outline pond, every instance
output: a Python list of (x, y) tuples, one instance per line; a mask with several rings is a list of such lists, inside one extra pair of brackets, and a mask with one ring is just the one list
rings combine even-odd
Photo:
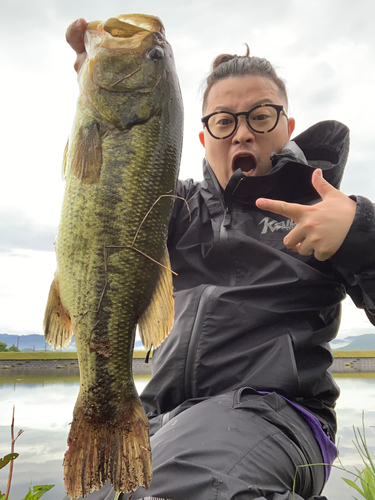
[[(10, 449), (10, 426), (13, 403), (15, 407), (15, 432), (22, 428), (24, 432), (16, 442), (16, 451), (20, 455), (14, 463), (14, 477), (10, 496), (12, 500), (18, 500), (24, 497), (32, 480), (32, 485), (43, 484), (55, 484), (54, 488), (44, 495), (43, 500), (58, 500), (64, 497), (62, 462), (74, 404), (78, 393), (79, 383), (78, 374), (64, 372), (52, 375), (39, 371), (34, 374), (7, 372), (2, 371), (0, 382), (0, 456), (7, 454)], [(340, 377), (335, 379), (342, 391), (337, 406), (339, 428), (338, 432), (340, 457), (342, 462), (348, 469), (353, 470), (353, 466), (361, 467), (360, 458), (353, 445), (353, 426), (362, 427), (362, 410), (365, 415), (366, 434), (371, 455), (375, 456), (375, 375), (363, 374), (357, 378)], [(324, 492), (329, 500), (348, 500), (359, 495), (345, 484), (341, 477), (352, 477), (347, 474), (334, 468)], [(6, 488), (8, 467), (0, 470), (0, 490), (4, 493)], [(141, 392), (149, 379), (145, 376), (136, 378), (137, 390)]]

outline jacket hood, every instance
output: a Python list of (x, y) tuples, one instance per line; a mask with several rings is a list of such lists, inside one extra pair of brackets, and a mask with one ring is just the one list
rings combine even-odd
[[(317, 168), (321, 168), (325, 179), (336, 188), (339, 188), (347, 161), (349, 149), (349, 129), (341, 123), (336, 121), (324, 121), (316, 124), (308, 129), (286, 144), (284, 148), (280, 154), (273, 153), (271, 157), (272, 163), (272, 169), (266, 176), (246, 177), (239, 168), (233, 175), (224, 191), (224, 203), (229, 207), (235, 202), (250, 205), (255, 205), (255, 200), (261, 197), (291, 202), (308, 204), (320, 197), (311, 184), (311, 178), (313, 171)], [(220, 190), (215, 176), (206, 159), (204, 165), (204, 176), (208, 184)]]

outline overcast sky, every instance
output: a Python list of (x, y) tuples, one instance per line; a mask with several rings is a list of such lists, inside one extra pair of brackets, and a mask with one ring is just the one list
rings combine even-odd
[[(65, 28), (79, 16), (89, 20), (104, 19), (123, 13), (138, 12), (156, 15), (163, 21), (168, 39), (173, 48), (185, 106), (185, 128), (181, 178), (191, 177), (200, 181), (203, 149), (198, 140), (201, 112), (201, 87), (213, 60), (220, 53), (244, 53), (247, 42), (252, 54), (270, 59), (286, 82), (290, 98), (290, 112), (296, 119), (296, 135), (319, 120), (334, 119), (344, 122), (351, 130), (351, 153), (342, 190), (348, 194), (361, 194), (375, 200), (375, 97), (375, 37), (373, 23), (375, 4), (370, 0), (238, 0), (231, 2), (220, 0), (99, 1), (92, 0), (0, 0), (2, 25), (0, 34), (1, 92), (0, 255), (0, 333), (41, 333), (45, 304), (55, 268), (53, 245), (59, 219), (64, 186), (61, 176), (62, 155), (74, 117), (78, 88), (73, 68), (74, 54), (65, 41)], [(362, 311), (357, 312), (352, 304), (346, 304), (340, 337), (358, 333), (375, 333)]]

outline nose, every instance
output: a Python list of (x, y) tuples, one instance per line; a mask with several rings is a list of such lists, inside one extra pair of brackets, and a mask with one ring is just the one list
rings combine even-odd
[(238, 124), (236, 129), (232, 137), (232, 141), (237, 144), (240, 143), (252, 142), (255, 138), (254, 132), (252, 130), (249, 126), (244, 115), (240, 115), (239, 117), (238, 115)]

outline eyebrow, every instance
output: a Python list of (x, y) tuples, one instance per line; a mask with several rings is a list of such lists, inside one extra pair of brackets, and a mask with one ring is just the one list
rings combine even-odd
[[(261, 105), (262, 104), (275, 104), (272, 99), (266, 98), (262, 98), (264, 99), (261, 99), (252, 104), (252, 106), (248, 109), (250, 110), (257, 106)], [(225, 106), (217, 106), (213, 111), (213, 112), (220, 111), (226, 111), (233, 112), (233, 109)]]

